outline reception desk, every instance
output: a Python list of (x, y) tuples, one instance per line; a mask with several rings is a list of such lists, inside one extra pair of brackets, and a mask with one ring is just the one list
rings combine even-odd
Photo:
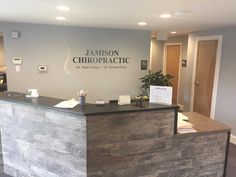
[[(167, 106), (147, 103), (142, 107), (137, 107), (134, 105), (119, 106), (116, 104), (107, 104), (104, 106), (98, 106), (91, 104), (87, 104), (84, 106), (77, 105), (74, 109), (61, 109), (52, 107), (63, 100), (48, 97), (26, 98), (25, 94), (13, 92), (0, 93), (0, 113), (1, 141), (3, 161), (3, 165), (5, 173), (15, 177), (129, 177), (190, 177), (194, 176), (199, 177), (204, 176), (221, 177), (225, 175), (225, 171), (230, 131), (229, 128), (212, 120), (208, 121), (204, 118), (198, 117), (196, 121), (193, 116), (190, 121), (195, 123), (195, 129), (200, 131), (195, 133), (183, 134), (177, 134), (177, 115), (178, 107), (174, 105)], [(205, 122), (208, 126), (201, 127)]]

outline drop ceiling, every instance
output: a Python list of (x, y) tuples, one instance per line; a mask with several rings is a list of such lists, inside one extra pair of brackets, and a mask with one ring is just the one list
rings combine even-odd
[[(232, 26), (236, 25), (236, 0), (0, 0), (0, 21), (18, 22), (44, 24), (68, 25), (73, 26), (80, 26), (106, 28), (137, 29), (141, 29), (166, 32), (175, 31), (183, 33), (226, 26)], [(55, 8), (59, 5), (65, 5), (69, 6), (71, 10), (66, 12), (59, 11)], [(161, 19), (160, 14), (167, 12), (172, 14), (172, 18), (168, 19)], [(64, 21), (58, 21), (54, 18), (58, 16), (63, 16), (67, 19)], [(137, 23), (142, 21), (146, 22), (147, 26), (138, 26)]]

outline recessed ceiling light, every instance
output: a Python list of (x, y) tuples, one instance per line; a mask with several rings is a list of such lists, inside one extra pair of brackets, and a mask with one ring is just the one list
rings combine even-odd
[(177, 32), (176, 31), (172, 31), (171, 34), (176, 34)]
[(170, 18), (172, 15), (168, 13), (164, 13), (159, 16), (162, 18)]
[(57, 6), (57, 9), (61, 11), (69, 11), (71, 9), (67, 6)]
[(147, 25), (147, 23), (145, 22), (139, 22), (138, 25), (143, 26)]
[(191, 12), (190, 10), (177, 10), (179, 11), (175, 11), (174, 14), (175, 16), (179, 16), (184, 15), (188, 13), (192, 13)]
[(55, 18), (60, 21), (65, 21), (67, 19), (64, 17), (59, 16)]

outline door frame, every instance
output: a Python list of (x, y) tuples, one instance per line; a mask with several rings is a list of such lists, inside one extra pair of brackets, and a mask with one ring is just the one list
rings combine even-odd
[(210, 117), (211, 119), (215, 119), (215, 110), (216, 106), (217, 90), (219, 77), (220, 65), (221, 58), (222, 46), (223, 36), (221, 35), (216, 35), (214, 36), (209, 36), (197, 37), (195, 41), (194, 50), (194, 57), (193, 66), (192, 81), (191, 96), (190, 107), (190, 111), (193, 111), (194, 97), (195, 88), (194, 85), (196, 74), (197, 57), (198, 51), (198, 43), (199, 41), (214, 40), (218, 40), (218, 44), (217, 48), (216, 59), (215, 69), (213, 85), (212, 94), (211, 104)]
[(178, 74), (179, 74), (178, 80), (177, 93), (177, 106), (179, 103), (179, 90), (180, 86), (181, 72), (181, 67), (182, 59), (181, 61), (182, 55), (182, 43), (165, 43), (164, 46), (163, 61), (163, 67), (162, 65), (163, 74), (166, 74), (166, 68), (167, 54), (166, 55), (167, 51), (167, 46), (176, 45), (180, 45), (180, 55), (179, 66), (179, 70)]

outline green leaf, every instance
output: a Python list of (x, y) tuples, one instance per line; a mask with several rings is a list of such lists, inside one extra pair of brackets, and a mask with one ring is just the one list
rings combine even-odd
[(161, 73), (161, 70), (157, 72), (152, 72), (149, 70), (147, 75), (144, 76), (139, 79), (140, 80), (142, 84), (141, 88), (145, 89), (146, 90), (151, 86), (149, 85), (165, 86), (170, 86), (172, 85), (170, 81), (170, 80), (174, 78), (175, 77), (168, 74), (166, 75), (163, 75), (162, 71)]

